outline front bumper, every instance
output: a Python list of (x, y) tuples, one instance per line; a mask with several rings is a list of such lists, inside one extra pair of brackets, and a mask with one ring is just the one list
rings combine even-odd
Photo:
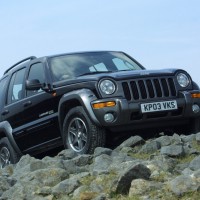
[[(200, 98), (192, 98), (192, 93), (200, 93), (200, 91), (192, 91), (185, 91), (179, 92), (178, 97), (172, 99), (166, 98), (149, 100), (147, 99), (143, 101), (128, 101), (123, 98), (113, 98), (98, 100), (91, 102), (91, 106), (97, 103), (107, 102), (107, 101), (116, 103), (115, 106), (99, 108), (100, 109), (93, 109), (93, 111), (100, 124), (105, 127), (111, 128), (114, 127), (123, 127), (126, 129), (131, 126), (131, 129), (142, 129), (149, 125), (152, 127), (163, 126), (168, 124), (173, 125), (178, 125), (183, 124), (188, 121), (194, 118), (200, 117), (200, 112), (195, 113), (191, 107), (195, 104), (200, 107)], [(169, 101), (171, 100), (176, 100), (178, 109), (174, 110), (163, 111), (144, 113), (141, 112), (141, 103), (148, 103), (162, 101)], [(106, 113), (110, 113), (114, 116), (114, 120), (111, 122), (106, 122), (104, 118)]]

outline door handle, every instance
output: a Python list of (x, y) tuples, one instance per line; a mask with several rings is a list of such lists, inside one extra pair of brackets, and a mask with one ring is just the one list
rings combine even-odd
[(4, 110), (1, 114), (2, 116), (3, 114), (3, 116), (8, 114), (10, 112), (8, 110)]
[(27, 107), (31, 105), (33, 103), (30, 101), (26, 101), (28, 102), (23, 103), (24, 107)]

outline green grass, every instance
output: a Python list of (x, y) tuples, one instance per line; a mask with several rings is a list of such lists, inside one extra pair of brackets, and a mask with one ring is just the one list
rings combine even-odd
[(89, 186), (92, 181), (96, 179), (96, 177), (94, 176), (85, 176), (87, 177), (83, 177), (80, 181), (82, 185)]
[[(150, 198), (148, 199), (152, 199), (169, 200), (199, 200), (200, 198), (200, 193), (198, 192), (190, 192), (186, 193), (182, 196), (177, 196), (169, 191), (170, 190), (161, 191), (159, 194), (157, 190), (153, 190), (147, 193), (149, 194), (147, 196)], [(108, 198), (111, 200), (140, 200), (144, 198), (141, 198), (141, 195), (135, 195), (131, 197), (122, 195), (112, 194), (113, 195)]]
[(112, 193), (114, 194), (110, 194), (109, 199), (112, 200), (140, 200), (141, 199), (139, 195), (137, 195), (130, 197), (123, 195)]
[(187, 155), (189, 156), (185, 156), (177, 158), (178, 163), (181, 164), (188, 163), (192, 161), (196, 156), (197, 155)]

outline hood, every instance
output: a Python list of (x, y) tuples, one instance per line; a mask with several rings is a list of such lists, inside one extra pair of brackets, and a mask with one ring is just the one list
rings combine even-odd
[(178, 71), (182, 71), (184, 70), (176, 69), (164, 69), (160, 70), (141, 70), (127, 71), (109, 72), (104, 73), (100, 72), (100, 73), (89, 74), (77, 77), (74, 79), (69, 80), (65, 80), (55, 83), (54, 84), (55, 87), (62, 86), (67, 85), (65, 84), (70, 84), (93, 81), (97, 81), (101, 79), (102, 78), (111, 78), (117, 81), (120, 80), (132, 79), (137, 78), (152, 77), (171, 76), (175, 75), (177, 72)]
[(179, 69), (163, 69), (161, 70), (145, 70), (123, 71), (113, 72), (94, 74), (87, 75), (78, 77), (77, 79), (86, 79), (97, 80), (103, 77), (108, 77), (112, 78), (116, 80), (130, 79), (137, 78), (146, 77), (150, 77), (155, 76), (153, 77), (160, 76), (172, 76), (178, 71), (180, 71)]

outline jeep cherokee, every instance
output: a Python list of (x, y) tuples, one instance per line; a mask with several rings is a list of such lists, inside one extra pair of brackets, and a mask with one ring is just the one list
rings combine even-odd
[(128, 55), (122, 52), (106, 51), (101, 51), (97, 52), (89, 52), (71, 53), (37, 58), (33, 56), (23, 59), (6, 70), (0, 82), (0, 167), (3, 167), (11, 163), (15, 163), (19, 160), (20, 156), (27, 153), (33, 155), (64, 145), (65, 148), (69, 148), (79, 154), (92, 153), (96, 147), (105, 145), (106, 137), (107, 134), (115, 134), (129, 132), (135, 134), (137, 130), (153, 129), (161, 131), (168, 129), (182, 133), (186, 131), (190, 133), (199, 131), (200, 103), (200, 93), (199, 88), (186, 71), (178, 69), (146, 70), (142, 65)]

